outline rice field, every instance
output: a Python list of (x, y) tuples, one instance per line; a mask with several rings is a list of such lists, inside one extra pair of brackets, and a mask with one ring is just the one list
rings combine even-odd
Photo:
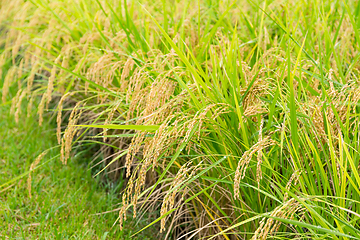
[(38, 124), (42, 126), (48, 117), (55, 124), (60, 160), (65, 165), (69, 165), (74, 155), (90, 147), (98, 147), (87, 162), (95, 171), (94, 176), (102, 176), (124, 183), (119, 192), (116, 224), (120, 233), (127, 228), (126, 220), (131, 216), (136, 219), (150, 219), (151, 223), (131, 235), (133, 239), (150, 227), (159, 226), (160, 231), (153, 231), (153, 239), (360, 239), (360, 156), (359, 152), (360, 74), (360, 1), (340, 0), (282, 0), (278, 1), (266, 0), (159, 0), (155, 1), (143, 0), (0, 0), (0, 69), (2, 102), (11, 104), (10, 113), (14, 115), (15, 123), (28, 116), (26, 110), (20, 107), (26, 103), (29, 110), (36, 106)]

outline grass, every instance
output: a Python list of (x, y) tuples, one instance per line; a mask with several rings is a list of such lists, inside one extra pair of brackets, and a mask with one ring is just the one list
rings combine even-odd
[(1, 44), (4, 48), (0, 60), (5, 79), (2, 88), (2, 97), (5, 103), (11, 87), (18, 86), (18, 92), (12, 95), (16, 120), (16, 105), (30, 99), (41, 99), (37, 112), (41, 124), (46, 109), (54, 111), (57, 121), (57, 132), (61, 161), (66, 164), (70, 156), (91, 143), (101, 144), (100, 150), (88, 164), (98, 171), (114, 175), (114, 179), (124, 179), (126, 183), (121, 194), (119, 223), (126, 227), (125, 218), (130, 214), (144, 216), (136, 211), (151, 213), (154, 209), (161, 214), (154, 222), (161, 224), (162, 238), (183, 237), (205, 239), (360, 239), (360, 220), (359, 133), (360, 7), (359, 1), (337, 1), (323, 0), (301, 1), (242, 0), (156, 1), (121, 1), (105, 0), (83, 1), (57, 0), (5, 1), (1, 3)]

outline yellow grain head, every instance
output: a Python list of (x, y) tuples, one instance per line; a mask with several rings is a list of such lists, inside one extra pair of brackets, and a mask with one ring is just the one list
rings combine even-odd
[(63, 156), (61, 159), (64, 165), (65, 164), (66, 166), (68, 160), (70, 156), (70, 151), (71, 153), (73, 139), (76, 134), (78, 129), (76, 125), (82, 113), (82, 110), (78, 110), (79, 107), (82, 102), (78, 102), (73, 109), (70, 115), (68, 125), (64, 133), (63, 138), (62, 144), (61, 148), (64, 149)]
[(27, 109), (27, 117), (30, 117), (32, 110), (33, 104), (35, 97), (35, 95), (31, 94), (28, 104)]
[(27, 78), (27, 91), (30, 92), (33, 85), (33, 84), (37, 70), (38, 70), (38, 62), (35, 62), (31, 69), (29, 76)]
[(38, 107), (38, 111), (37, 112), (39, 116), (39, 126), (42, 126), (43, 120), (43, 115), (45, 107), (46, 101), (46, 94), (45, 92), (42, 96), (40, 103)]
[(2, 78), (3, 70), (3, 66), (5, 63), (5, 58), (6, 60), (5, 55), (3, 52), (1, 55), (0, 53), (0, 77)]
[(296, 213), (301, 214), (304, 212), (304, 208), (301, 207), (300, 203), (293, 198), (272, 210), (270, 214), (270, 218), (263, 218), (253, 236), (250, 240), (264, 240), (269, 238), (269, 237), (277, 232), (280, 226), (281, 222), (273, 219), (271, 217), (275, 217), (279, 218), (288, 219), (292, 220), (294, 217)]
[(160, 214), (163, 218), (161, 220), (161, 227), (160, 232), (164, 231), (165, 229), (166, 222), (169, 216), (169, 215), (165, 217), (165, 214), (169, 211), (173, 209), (175, 203), (175, 199), (177, 195), (182, 193), (182, 195), (183, 195), (185, 191), (184, 189), (180, 190), (179, 188), (183, 185), (186, 184), (186, 179), (191, 179), (193, 175), (195, 175), (196, 171), (198, 170), (201, 163), (200, 163), (196, 166), (191, 167), (189, 166), (191, 162), (187, 162), (189, 163), (186, 163), (180, 168), (167, 191), (162, 204)]
[(234, 182), (234, 197), (235, 199), (239, 198), (239, 184), (240, 182), (245, 176), (246, 171), (249, 164), (254, 154), (258, 152), (263, 149), (276, 144), (275, 140), (270, 139), (270, 136), (266, 136), (266, 137), (261, 139), (261, 141), (259, 141), (249, 149), (246, 151), (244, 153), (240, 159), (235, 173)]
[(18, 83), (18, 87), (20, 90), (21, 86), (21, 80), (23, 72), (24, 64), (24, 58), (22, 58), (20, 62), (19, 67), (17, 73)]
[(26, 90), (24, 90), (19, 97), (19, 99), (17, 101), (15, 115), (15, 122), (17, 123), (19, 122), (19, 118), (21, 111), (21, 105), (22, 101), (27, 94)]
[(8, 71), (5, 77), (2, 90), (2, 101), (5, 102), (6, 102), (6, 98), (9, 92), (9, 89), (12, 84), (13, 80), (14, 80), (14, 76), (16, 73), (16, 69), (15, 67), (11, 67)]
[(15, 96), (12, 100), (11, 103), (10, 114), (14, 114), (16, 109), (16, 105), (19, 98), (23, 90), (23, 89), (20, 88), (17, 92)]
[[(260, 147), (257, 154), (257, 164), (256, 179), (258, 184), (259, 184), (261, 179), (262, 179), (262, 173), (261, 169), (262, 161), (262, 148)], [(264, 121), (264, 119), (262, 116), (259, 132), (259, 136), (258, 141), (261, 142), (262, 142), (263, 137), (262, 134), (264, 133), (262, 133)]]
[(39, 155), (31, 165), (30, 167), (29, 174), (27, 181), (27, 187), (30, 199), (32, 197), (31, 190), (31, 181), (32, 183), (31, 173), (36, 167), (40, 162), (45, 155), (46, 155), (48, 151), (47, 150), (45, 151)]
[[(48, 106), (52, 98), (52, 94), (54, 87), (54, 83), (56, 75), (56, 71), (57, 69), (56, 65), (53, 65), (50, 75), (49, 79), (48, 80), (48, 84), (47, 89), (45, 94), (46, 104), (46, 108), (48, 108)], [(55, 60), (55, 64), (58, 64), (60, 56)]]
[[(299, 178), (302, 172), (300, 170), (296, 170), (291, 176), (285, 188), (285, 189), (289, 191), (292, 184), (293, 186), (297, 185)], [(284, 195), (284, 200), (282, 201), (286, 202), (288, 197), (288, 193), (286, 192)]]

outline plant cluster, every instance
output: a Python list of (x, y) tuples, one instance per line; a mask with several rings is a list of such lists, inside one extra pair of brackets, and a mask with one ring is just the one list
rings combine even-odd
[(0, 56), (1, 65), (12, 64), (9, 69), (1, 68), (5, 78), (2, 88), (2, 97), (5, 102), (10, 86), (18, 85), (18, 92), (13, 98), (12, 112), (19, 118), (21, 102), (39, 97), (38, 116), (41, 125), (45, 110), (54, 110), (57, 115), (57, 134), (61, 149), (62, 162), (66, 164), (72, 151), (85, 142), (102, 143), (103, 171), (110, 173), (125, 171), (122, 177), (129, 179), (123, 192), (119, 220), (121, 228), (130, 208), (136, 217), (138, 210), (160, 209), (161, 215), (155, 222), (160, 222), (166, 238), (177, 236), (186, 239), (265, 239), (269, 238), (292, 239), (359, 239), (360, 232), (359, 117), (360, 4), (356, 1), (313, 0), (309, 1), (211, 0), (165, 0), (159, 1), (71, 0), (2, 0), (0, 4), (1, 43), (5, 49)]

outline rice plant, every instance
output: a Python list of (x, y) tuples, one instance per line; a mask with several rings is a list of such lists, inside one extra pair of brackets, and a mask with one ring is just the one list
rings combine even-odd
[(19, 118), (18, 104), (27, 99), (31, 106), (32, 99), (41, 99), (38, 106), (39, 124), (43, 122), (43, 115), (49, 112), (57, 116), (57, 133), (63, 164), (84, 143), (101, 144), (102, 161), (94, 164), (103, 166), (99, 173), (106, 172), (128, 180), (122, 194), (118, 221), (121, 229), (129, 212), (138, 217), (138, 212), (160, 210), (160, 216), (151, 225), (160, 222), (165, 239), (360, 239), (359, 152), (359, 49), (360, 5), (358, 1), (341, 1), (319, 0), (304, 1), (216, 0), (181, 1), (169, 0), (155, 1), (75, 0), (4, 0), (0, 2), (1, 44), (4, 50), (0, 56), (2, 71), (5, 78), (2, 88), (2, 97), (5, 102), (11, 86), (18, 86), (18, 92), (13, 98), (12, 112)]

